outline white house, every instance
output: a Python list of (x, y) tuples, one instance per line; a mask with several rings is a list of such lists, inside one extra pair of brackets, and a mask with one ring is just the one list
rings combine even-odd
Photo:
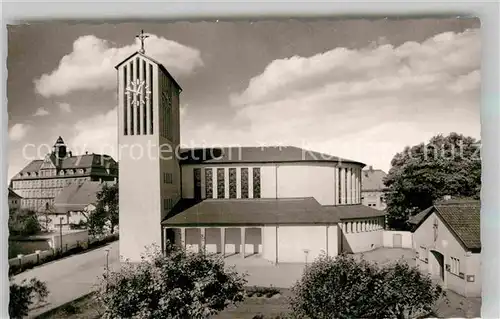
[(358, 252), (382, 246), (384, 222), (384, 212), (361, 205), (361, 173), (365, 164), (295, 147), (230, 147), (206, 149), (180, 149), (179, 103), (181, 87), (163, 66), (141, 51), (133, 54), (116, 66), (118, 73), (118, 141), (121, 152), (119, 176), (120, 238), (120, 255), (124, 259), (138, 262), (147, 245), (163, 245), (168, 240), (192, 250), (204, 249), (223, 254), (239, 253), (244, 258), (251, 253), (273, 262), (304, 262), (306, 258), (313, 259), (323, 252), (334, 257), (341, 251)]
[(417, 253), (417, 266), (422, 270), (429, 273), (434, 280), (438, 282), (445, 288), (467, 297), (481, 297), (481, 281), (480, 270), (481, 266), (480, 215), (480, 201), (449, 200), (437, 204), (425, 210), (412, 218), (415, 228), (413, 235), (414, 248)]

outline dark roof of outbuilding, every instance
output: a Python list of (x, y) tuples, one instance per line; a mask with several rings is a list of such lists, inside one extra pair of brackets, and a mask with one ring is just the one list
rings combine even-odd
[(425, 210), (416, 216), (420, 215), (420, 219), (415, 227), (417, 228), (434, 212), (440, 217), (450, 230), (466, 249), (473, 250), (481, 250), (480, 227), (480, 201), (474, 200), (452, 200), (445, 202), (439, 203)]
[(64, 214), (70, 211), (82, 211), (87, 205), (91, 204), (95, 204), (97, 200), (97, 194), (102, 188), (104, 184), (111, 185), (115, 182), (102, 182), (86, 181), (81, 184), (73, 183), (67, 186), (55, 197), (54, 202), (54, 207), (57, 213)]
[(298, 147), (289, 146), (254, 147), (246, 146), (248, 147), (230, 146), (229, 147), (219, 148), (185, 149), (181, 149), (181, 164), (193, 164), (208, 163), (212, 164), (245, 163), (273, 163), (296, 162), (311, 162), (352, 163), (364, 166), (365, 164), (355, 161), (317, 152), (303, 149)]
[(208, 199), (201, 201), (189, 200), (183, 199), (176, 205), (162, 223), (164, 225), (176, 226), (205, 225), (232, 226), (230, 225), (253, 225), (257, 226), (270, 225), (286, 225), (295, 224), (299, 225), (316, 224), (335, 224), (339, 222), (338, 215), (327, 212), (314, 198), (291, 198), (287, 199)]
[(386, 211), (379, 210), (363, 205), (358, 204), (356, 205), (350, 205), (328, 206), (323, 206), (323, 208), (330, 213), (336, 214), (340, 220), (357, 219), (377, 217), (381, 217), (386, 215)]
[(382, 191), (387, 188), (384, 184), (383, 181), (387, 174), (383, 171), (379, 169), (369, 169), (367, 170), (363, 170), (362, 173), (362, 191)]
[(13, 190), (10, 188), (8, 188), (8, 198), (23, 198)]

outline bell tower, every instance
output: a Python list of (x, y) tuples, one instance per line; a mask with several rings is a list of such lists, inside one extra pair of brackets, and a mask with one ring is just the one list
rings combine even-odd
[(140, 261), (146, 247), (155, 244), (161, 247), (162, 243), (161, 221), (180, 198), (180, 168), (177, 156), (180, 140), (179, 97), (181, 88), (164, 66), (145, 53), (144, 42), (147, 37), (142, 30), (137, 37), (140, 42), (140, 50), (131, 55), (116, 66), (118, 77), (118, 118), (119, 174), (119, 206), (120, 256), (131, 261)]

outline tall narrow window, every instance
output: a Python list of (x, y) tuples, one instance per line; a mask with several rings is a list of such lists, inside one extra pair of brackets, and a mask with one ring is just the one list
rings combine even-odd
[[(140, 135), (141, 134), (140, 125), (141, 121), (140, 112), (141, 109), (140, 96), (137, 97), (136, 106), (135, 105), (136, 109), (136, 135)], [(142, 81), (142, 79), (140, 73), (140, 66), (141, 60), (138, 58), (136, 58), (136, 62), (135, 66), (136, 70), (135, 69), (136, 79), (139, 79), (137, 80)]]
[(205, 168), (205, 186), (206, 198), (213, 198), (213, 178), (212, 169), (210, 168)]
[(347, 204), (347, 195), (348, 185), (347, 181), (349, 177), (348, 176), (348, 169), (346, 168), (344, 168), (344, 177), (345, 175), (344, 182), (344, 192), (343, 197), (344, 195), (344, 199), (343, 203), (346, 204)]
[(261, 183), (260, 168), (253, 168), (253, 198), (260, 198), (261, 196)]
[[(131, 95), (130, 98), (130, 104), (129, 102), (130, 108), (130, 113), (129, 111), (130, 119), (130, 135), (134, 135), (134, 127), (135, 129), (134, 122), (134, 113), (135, 115), (134, 100), (133, 95)], [(131, 61), (129, 65), (131, 73), (130, 71), (131, 80), (134, 80), (135, 82), (134, 74), (135, 67), (134, 69), (134, 63)], [(130, 81), (128, 81), (128, 84), (130, 84)]]
[(217, 171), (217, 192), (218, 198), (224, 198), (225, 196), (225, 183), (224, 172), (224, 168), (218, 168)]
[(237, 188), (236, 181), (236, 168), (229, 168), (229, 197), (231, 198), (235, 198), (237, 197), (237, 193), (236, 186)]
[(336, 167), (338, 180), (337, 183), (338, 184), (337, 186), (338, 204), (342, 204), (341, 200), (342, 198), (341, 188), (341, 184), (342, 178), (341, 179), (342, 174), (341, 173), (341, 169), (337, 168)]
[(153, 67), (150, 63), (149, 68), (149, 79), (151, 95), (150, 94), (151, 98), (149, 105), (150, 107), (150, 134), (153, 134), (153, 125), (154, 121), (153, 110), (154, 94), (155, 94), (153, 90), (154, 89), (153, 80), (154, 79), (153, 74)]
[(144, 104), (140, 107), (142, 107), (142, 112), (143, 118), (142, 124), (143, 130), (143, 134), (146, 135), (147, 133), (147, 102), (149, 98), (148, 93), (149, 89), (146, 76), (146, 69), (147, 65), (145, 60), (142, 60), (142, 70), (141, 79), (145, 80), (144, 95), (144, 100), (143, 98)]
[(248, 177), (249, 179), (248, 172), (248, 168), (241, 168), (241, 198), (248, 198), (249, 196), (249, 188)]
[(124, 76), (123, 74), (124, 88), (123, 104), (124, 122), (124, 135), (128, 135), (128, 115), (127, 117), (128, 109), (128, 95), (126, 89), (129, 84), (128, 82), (127, 71), (127, 66), (126, 64), (123, 68)]

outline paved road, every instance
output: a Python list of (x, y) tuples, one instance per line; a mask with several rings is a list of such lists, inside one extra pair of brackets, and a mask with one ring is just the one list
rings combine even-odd
[(109, 257), (109, 263), (110, 269), (116, 269), (120, 266), (119, 259), (118, 240), (107, 245), (91, 251), (52, 262), (43, 265), (24, 272), (14, 277), (15, 282), (19, 282), (24, 279), (28, 280), (35, 277), (42, 281), (46, 282), (48, 289), (50, 293), (46, 304), (42, 307), (30, 311), (29, 317), (34, 317), (40, 314), (55, 308), (82, 296), (90, 292), (99, 281), (99, 277), (104, 273), (106, 262), (106, 249), (110, 248)]

